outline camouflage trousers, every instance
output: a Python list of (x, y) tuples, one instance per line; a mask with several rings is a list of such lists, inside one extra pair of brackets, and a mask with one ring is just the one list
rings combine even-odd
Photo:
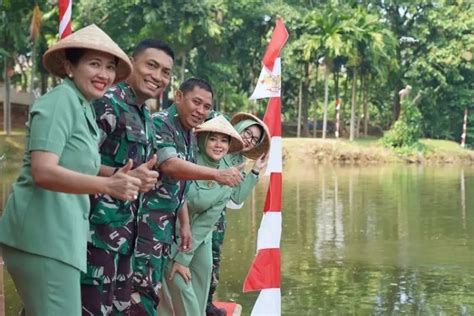
[(156, 312), (159, 301), (159, 292), (162, 286), (162, 281), (165, 267), (171, 255), (171, 245), (164, 243), (155, 244), (153, 255), (135, 252), (132, 259), (133, 273), (133, 280), (131, 306), (132, 315), (137, 316), (141, 316), (156, 315)]
[(92, 315), (96, 316), (101, 315), (130, 315), (130, 300), (132, 288), (131, 256), (104, 249), (94, 247), (91, 243), (88, 243), (87, 252), (87, 272), (81, 274), (81, 287), (82, 315)]
[(208, 298), (208, 303), (212, 302), (214, 294), (217, 288), (219, 282), (220, 274), (221, 251), (225, 236), (225, 232), (227, 224), (225, 215), (226, 211), (224, 210), (221, 215), (219, 219), (216, 223), (214, 229), (212, 233), (212, 261), (213, 263), (212, 268), (211, 281)]

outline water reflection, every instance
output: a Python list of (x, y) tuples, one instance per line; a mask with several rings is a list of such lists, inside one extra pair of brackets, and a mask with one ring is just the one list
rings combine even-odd
[[(282, 265), (282, 315), (474, 315), (474, 167), (407, 166), (403, 165), (363, 166), (299, 165), (285, 165), (283, 176), (284, 195), (283, 200)], [(269, 179), (263, 179), (242, 209), (228, 211), (228, 228), (221, 271), (221, 283), (218, 288), (218, 299), (234, 300), (243, 305), (243, 315), (249, 315), (258, 293), (241, 293), (242, 285), (255, 254), (256, 238)], [(9, 185), (2, 175), (2, 198), (6, 197)], [(14, 300), (13, 289), (10, 285), (6, 290), (9, 298)]]
[[(284, 184), (282, 253), (282, 273), (283, 315), (362, 315), (373, 314), (474, 315), (474, 258), (473, 254), (474, 228), (474, 167), (409, 166), (401, 165), (355, 167), (307, 166), (285, 165)], [(224, 299), (234, 299), (244, 305), (244, 312), (250, 313), (256, 295), (240, 294), (242, 283), (255, 253), (255, 231), (248, 231), (249, 209), (229, 213), (229, 228), (224, 250), (222, 273), (223, 283), (217, 294)], [(256, 201), (249, 201), (245, 207), (256, 204), (258, 210), (262, 209), (266, 192), (264, 183), (256, 188)]]
[[(326, 179), (327, 175), (325, 172), (321, 176), (321, 197), (316, 202), (315, 213), (316, 211), (316, 220), (315, 229), (317, 238), (314, 243), (314, 252), (317, 262), (320, 263), (324, 260), (330, 259), (340, 263), (344, 255), (344, 237), (343, 212), (343, 205), (338, 202), (338, 183), (337, 176), (331, 171), (329, 175), (331, 183), (331, 187), (328, 187)], [(350, 186), (352, 183), (350, 180)]]

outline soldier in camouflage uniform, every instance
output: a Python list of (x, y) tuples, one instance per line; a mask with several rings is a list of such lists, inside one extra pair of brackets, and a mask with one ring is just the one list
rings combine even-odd
[[(259, 178), (259, 173), (266, 165), (266, 155), (269, 149), (270, 141), (270, 135), (267, 128), (263, 122), (253, 115), (246, 113), (238, 113), (232, 117), (231, 122), (236, 130), (239, 132), (244, 142), (244, 149), (239, 153), (226, 155), (221, 161), (220, 168), (228, 168), (240, 165), (246, 162), (246, 157), (255, 160), (253, 167), (250, 172), (244, 173), (244, 179), (241, 184), (233, 189), (231, 202), (232, 208), (240, 208), (243, 203), (257, 183)], [(224, 240), (227, 223), (226, 218), (226, 211), (224, 208), (219, 219), (216, 223), (212, 235), (212, 251), (213, 263), (211, 281), (206, 310), (207, 316), (221, 316), (226, 314), (225, 310), (216, 307), (212, 302), (219, 281), (220, 271), (221, 251)]]
[(195, 78), (191, 78), (182, 83), (176, 94), (175, 103), (168, 109), (152, 116), (156, 132), (157, 153), (158, 161), (156, 165), (160, 175), (155, 188), (145, 194), (143, 204), (138, 214), (138, 235), (133, 260), (133, 280), (132, 315), (156, 315), (156, 310), (159, 300), (159, 292), (163, 275), (163, 270), (170, 256), (171, 246), (175, 239), (174, 229), (177, 216), (180, 222), (180, 230), (181, 242), (179, 246), (180, 251), (188, 251), (191, 247), (191, 235), (185, 195), (188, 189), (187, 180), (214, 180), (225, 185), (234, 186), (241, 182), (240, 171), (236, 168), (221, 170), (195, 165), (196, 138), (191, 130), (204, 121), (212, 107), (213, 94), (212, 89), (206, 81)]
[(132, 286), (131, 255), (135, 246), (137, 230), (137, 214), (143, 203), (143, 193), (151, 189), (157, 181), (158, 172), (150, 170), (156, 162), (156, 139), (150, 112), (145, 102), (148, 99), (158, 97), (169, 83), (174, 57), (174, 53), (168, 45), (160, 41), (147, 39), (139, 43), (134, 51), (132, 61), (134, 68), (129, 78), (113, 87), (103, 97), (94, 103), (98, 125), (101, 131), (100, 150), (102, 166), (101, 175), (108, 176), (132, 159), (134, 168), (128, 173), (142, 180), (141, 192), (133, 202), (123, 202), (108, 195), (99, 195), (91, 196), (90, 227), (90, 237), (87, 250), (87, 272), (81, 276), (82, 307), (83, 315), (130, 315)]

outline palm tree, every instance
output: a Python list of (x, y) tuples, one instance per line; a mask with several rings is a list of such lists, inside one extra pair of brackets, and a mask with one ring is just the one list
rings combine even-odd
[[(346, 42), (349, 48), (348, 61), (348, 66), (352, 73), (352, 87), (350, 133), (350, 140), (354, 141), (355, 129), (356, 103), (357, 85), (357, 78), (360, 74), (366, 76), (365, 80), (360, 80), (368, 85), (368, 74), (374, 72), (379, 74), (383, 73), (382, 68), (379, 64), (388, 64), (387, 62), (394, 54), (394, 50), (396, 41), (390, 31), (386, 30), (377, 15), (371, 14), (361, 7), (357, 7), (353, 13), (354, 28), (349, 32), (345, 33), (346, 37)], [(368, 125), (368, 107), (366, 103), (364, 106), (364, 115), (365, 119), (364, 126)], [(368, 102), (367, 94), (364, 98), (364, 103)], [(368, 87), (363, 88), (367, 93)]]
[(338, 56), (342, 56), (346, 54), (348, 47), (344, 41), (346, 33), (353, 33), (353, 27), (352, 18), (350, 14), (349, 7), (338, 3), (338, 1), (331, 1), (331, 3), (323, 8), (312, 10), (305, 21), (307, 32), (302, 40), (303, 44), (303, 49), (306, 57), (313, 56), (318, 56), (318, 59), (325, 68), (324, 79), (324, 89), (325, 93), (323, 111), (323, 127), (322, 138), (326, 138), (327, 124), (327, 117), (329, 93), (328, 90), (329, 76), (332, 70), (333, 62)]

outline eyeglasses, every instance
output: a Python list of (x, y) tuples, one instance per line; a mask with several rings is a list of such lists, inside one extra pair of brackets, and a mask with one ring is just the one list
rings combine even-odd
[(261, 138), (253, 135), (251, 130), (249, 129), (245, 129), (243, 133), (243, 136), (248, 139), (250, 139), (250, 143), (254, 146), (258, 145)]

